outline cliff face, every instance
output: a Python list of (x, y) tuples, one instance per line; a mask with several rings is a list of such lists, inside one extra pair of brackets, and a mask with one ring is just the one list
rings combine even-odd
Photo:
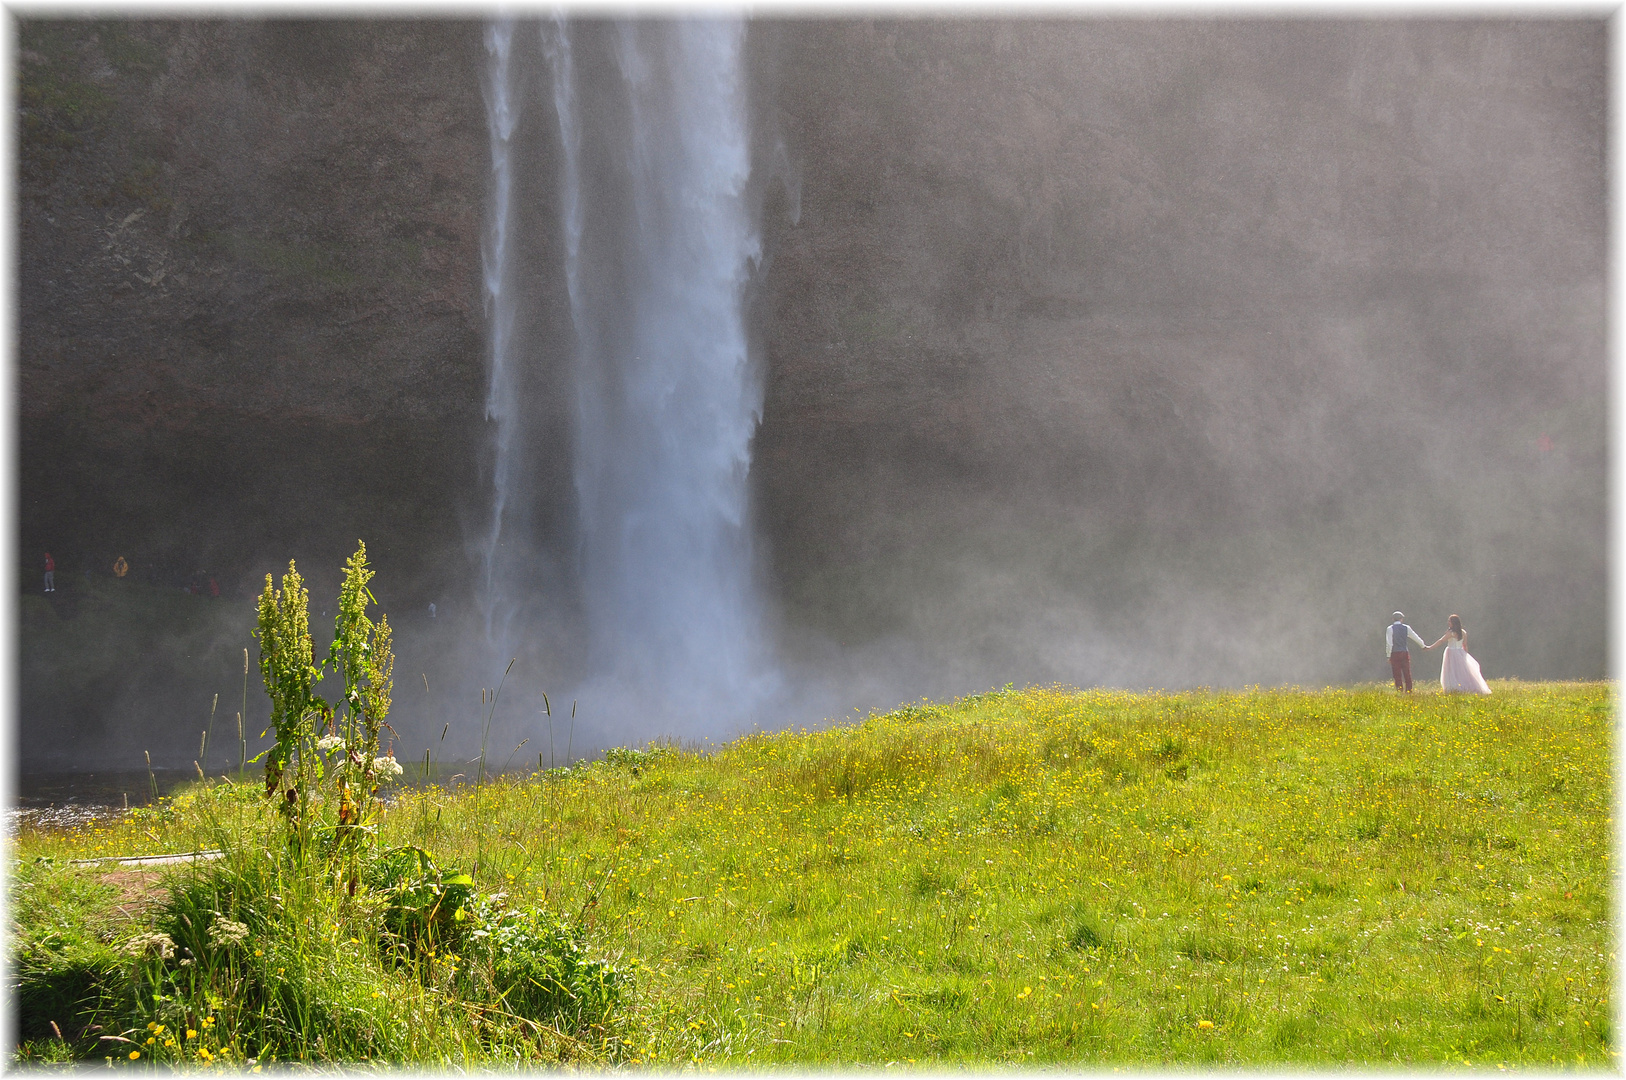
[(484, 382), (479, 257), (486, 138), (478, 88), (479, 28), (453, 23), (25, 22), (20, 32), (20, 386), (23, 550), (51, 548), (65, 567), (109, 564), (121, 552), (143, 573), (168, 578), (205, 568), (252, 590), (256, 571), (294, 554), (375, 537), (379, 556), (420, 574), (447, 557), (458, 536), (457, 515), (475, 492)]
[(769, 397), (757, 465), (786, 595), (805, 619), (848, 637), (856, 626), (940, 644), (939, 667), (1001, 682), (998, 672), (1122, 682), (1376, 679), (1370, 622), (1395, 608), (1475, 612), (1488, 665), (1507, 674), (1602, 672), (1604, 613), (1604, 29), (1593, 22), (939, 21), (770, 25), (763, 67), (776, 73), (772, 115), (801, 168), (799, 222), (770, 213)]
[[(815, 657), (825, 637), (854, 646), (904, 641), (931, 694), (1019, 679), (1174, 683), (1381, 678), (1374, 641), (1394, 606), (1464, 614), (1490, 675), (1601, 675), (1604, 655), (1604, 130), (1606, 31), (1603, 21), (827, 21), (753, 23), (750, 40), (766, 259), (751, 300), (768, 393), (752, 469), (759, 524), (791, 656)], [(294, 555), (317, 581), (365, 536), (387, 606), (467, 595), (467, 538), (483, 526), (489, 470), (480, 243), (490, 176), (478, 24), (430, 21), (24, 21), (18, 61), (21, 540), (27, 567), (49, 548), (69, 574), (126, 556), (144, 578), (171, 586), (204, 569), (241, 594)], [(539, 507), (569, 502), (563, 438), (538, 463)], [(546, 178), (531, 196), (544, 235), (557, 217)], [(534, 290), (558, 299), (539, 254)], [(539, 86), (527, 122), (550, 123)]]

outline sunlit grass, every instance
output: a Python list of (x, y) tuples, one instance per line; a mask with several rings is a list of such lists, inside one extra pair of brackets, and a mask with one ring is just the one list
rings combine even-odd
[[(1612, 1064), (1610, 883), (1612, 694), (1607, 684), (1496, 684), (1490, 699), (1355, 689), (1159, 694), (1033, 689), (910, 707), (833, 730), (750, 735), (706, 755), (669, 749), (482, 786), (407, 792), (385, 818), (385, 843), (418, 843), (493, 891), (579, 919), (598, 953), (616, 958), (635, 978), (608, 1060), (656, 1066), (875, 1063), (1189, 1063)], [(24, 834), (13, 890), (94, 874), (32, 861), (203, 848), (230, 813), (256, 815), (255, 799), (195, 788), (152, 810), (67, 835)], [(23, 898), (18, 917), (59, 917)], [(448, 1060), (478, 1061), (478, 1049), (442, 1055)], [(81, 885), (76, 912), (97, 904)]]

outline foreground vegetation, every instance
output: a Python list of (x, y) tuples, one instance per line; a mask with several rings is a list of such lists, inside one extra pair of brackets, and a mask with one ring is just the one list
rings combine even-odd
[[(21, 1061), (70, 1058), (231, 1064), (296, 1059), (471, 1065), (540, 1060), (645, 1065), (1392, 1063), (1612, 1066), (1610, 885), (1612, 698), (1607, 684), (1496, 684), (1491, 698), (1354, 689), (1149, 694), (1033, 689), (913, 706), (834, 730), (750, 735), (706, 755), (665, 747), (611, 752), (600, 762), (458, 788), (405, 790), (383, 816), (359, 886), (288, 876), (280, 856), (287, 827), (257, 786), (216, 781), (76, 833), (24, 833), (13, 849), (12, 918)], [(228, 852), (216, 862), (151, 870), (70, 864), (69, 859), (207, 849)], [(409, 950), (412, 914), (449, 921), (438, 941)], [(417, 850), (436, 863), (387, 866), (376, 853)], [(408, 902), (412, 888), (453, 898), (442, 907)], [(177, 953), (163, 958), (156, 934), (169, 934)]]

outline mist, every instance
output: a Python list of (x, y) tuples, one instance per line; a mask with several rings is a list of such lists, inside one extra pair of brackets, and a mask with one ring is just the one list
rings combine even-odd
[[(312, 586), (313, 628), (324, 648), (342, 559), (364, 538), (396, 637), (396, 756), (534, 767), (662, 737), (699, 744), (1016, 682), (1161, 689), (1386, 681), (1382, 630), (1395, 609), (1430, 640), (1460, 613), (1488, 678), (1603, 678), (1607, 653), (1605, 336), (1607, 27), (1603, 19), (858, 19), (636, 22), (530, 17), (504, 21), (21, 20), (19, 109), (20, 755), (24, 770), (188, 765), (217, 693), (211, 771), (232, 767), (253, 595), (293, 557)], [(42, 596), (35, 561), (47, 550), (70, 588)], [(266, 704), (250, 676), (247, 729), (263, 729)], [(180, 592), (202, 573), (222, 594)]]

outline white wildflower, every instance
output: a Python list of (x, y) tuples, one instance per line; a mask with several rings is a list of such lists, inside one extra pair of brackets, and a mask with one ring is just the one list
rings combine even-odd
[(146, 932), (135, 936), (125, 943), (124, 951), (130, 955), (138, 957), (155, 956), (160, 959), (169, 959), (174, 955), (175, 945), (169, 935), (161, 932)]
[(217, 915), (211, 922), (209, 933), (210, 945), (216, 948), (228, 948), (244, 941), (248, 935), (248, 927), (244, 924)]
[(335, 749), (344, 749), (346, 744), (344, 740), (339, 736), (335, 734), (330, 734), (324, 736), (318, 740), (317, 745), (318, 750), (324, 753), (330, 752)]
[(374, 759), (374, 774), (382, 783), (388, 783), (404, 775), (404, 770), (400, 763), (392, 756), (381, 756)]

